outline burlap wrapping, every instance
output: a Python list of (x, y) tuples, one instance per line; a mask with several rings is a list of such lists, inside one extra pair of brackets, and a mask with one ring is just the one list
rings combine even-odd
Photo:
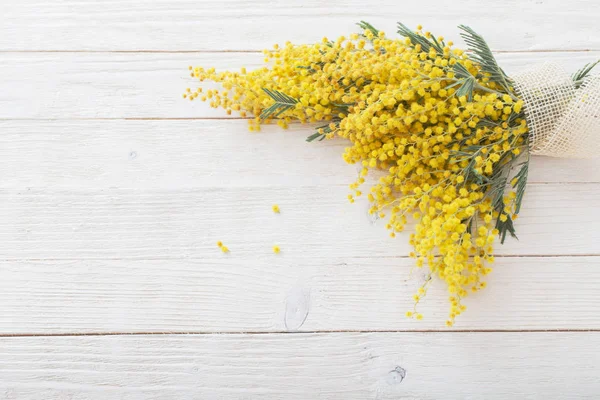
[(570, 76), (559, 66), (552, 63), (546, 63), (512, 76), (517, 94), (524, 102), (524, 111), (530, 133), (530, 146), (532, 154), (571, 158), (588, 158), (600, 156), (600, 76), (587, 77), (578, 89)]

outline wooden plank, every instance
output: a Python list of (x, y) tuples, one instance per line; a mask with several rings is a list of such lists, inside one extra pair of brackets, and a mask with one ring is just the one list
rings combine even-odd
[[(181, 95), (187, 86), (195, 87), (197, 83), (188, 75), (187, 66), (191, 64), (197, 65), (214, 66), (219, 69), (237, 69), (243, 66), (254, 68), (262, 63), (262, 55), (250, 53), (186, 53), (182, 54), (124, 53), (5, 53), (0, 55), (0, 119), (24, 118), (29, 119), (113, 118), (181, 118), (228, 117), (224, 111), (211, 109), (208, 105), (183, 99)], [(600, 59), (600, 52), (571, 53), (567, 52), (552, 53), (499, 53), (499, 61), (509, 74), (518, 71), (531, 64), (547, 61), (556, 61), (570, 71), (574, 71), (588, 62)]]
[[(218, 260), (207, 252), (204, 259), (135, 260), (1, 261), (2, 277), (0, 284), (0, 334), (40, 334), (138, 332), (224, 332), (337, 331), (446, 330), (444, 323), (448, 314), (447, 292), (444, 284), (436, 279), (419, 309), (425, 316), (424, 321), (408, 320), (403, 313), (413, 309), (412, 295), (423, 282), (425, 271), (415, 270), (413, 260), (371, 257), (347, 259), (340, 254), (317, 257), (273, 257), (262, 259), (231, 257)], [(599, 329), (600, 295), (597, 289), (600, 282), (600, 257), (570, 257), (528, 258), (500, 258), (485, 290), (464, 300), (469, 310), (458, 319), (454, 329), (465, 330)]]
[[(127, 189), (81, 190), (15, 189), (0, 191), (0, 253), (5, 260), (22, 259), (174, 258), (196, 258), (221, 257), (215, 241), (222, 240), (231, 248), (230, 258), (273, 258), (271, 247), (276, 243), (282, 245), (282, 258), (291, 260), (303, 256), (318, 257), (333, 254), (349, 257), (392, 257), (405, 256), (409, 253), (408, 234), (393, 239), (389, 237), (383, 220), (376, 221), (367, 213), (368, 205), (364, 198), (353, 205), (346, 201), (347, 186), (334, 186), (218, 188), (179, 190), (139, 190)], [(596, 184), (530, 185), (516, 227), (520, 240), (507, 240), (504, 246), (498, 246), (498, 255), (596, 255), (598, 251), (600, 214), (595, 211), (600, 207), (600, 185)], [(272, 213), (270, 206), (277, 202), (283, 211), (280, 215)]]
[(325, 3), (319, 0), (275, 2), (264, 0), (253, 1), (231, 0), (216, 2), (185, 0), (157, 0), (150, 2), (131, 0), (116, 2), (82, 2), (78, 1), (42, 2), (27, 0), (4, 5), (0, 10), (3, 17), (0, 26), (0, 50), (233, 50), (261, 49), (286, 40), (302, 43), (318, 41), (324, 35), (332, 38), (357, 31), (356, 22), (366, 20), (390, 34), (395, 34), (397, 20), (413, 28), (420, 22), (436, 33), (451, 38), (458, 38), (457, 24), (468, 24), (481, 33), (494, 49), (510, 50), (569, 49), (600, 49), (600, 40), (597, 34), (597, 24), (600, 14), (593, 0), (574, 0), (566, 7), (564, 1), (525, 2), (510, 0), (502, 2), (469, 0), (453, 3), (451, 8), (442, 0), (398, 5), (396, 0), (380, 0), (375, 8), (371, 3), (357, 0), (332, 0)]
[[(341, 157), (347, 142), (341, 140), (307, 143), (305, 139), (312, 129), (305, 125), (295, 125), (285, 132), (275, 125), (265, 127), (260, 134), (248, 132), (244, 121), (202, 120), (152, 120), (18, 121), (0, 121), (0, 172), (0, 188), (101, 188), (174, 189), (208, 187), (293, 186), (348, 184), (356, 178), (356, 166), (346, 164)], [(529, 183), (600, 182), (600, 160), (578, 160), (535, 157), (532, 162)]]
[(370, 333), (233, 335), (56, 337), (24, 337), (0, 339), (0, 389), (6, 399), (50, 399), (79, 398), (92, 400), (117, 399), (365, 399), (474, 399), (551, 398), (587, 399), (599, 394), (600, 333), (596, 332), (539, 333)]

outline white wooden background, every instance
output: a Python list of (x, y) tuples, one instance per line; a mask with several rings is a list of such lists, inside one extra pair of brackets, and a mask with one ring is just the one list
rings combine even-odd
[[(594, 0), (487, 0), (407, 2), (342, 0), (272, 1), (141, 0), (81, 1), (1, 0), (0, 5), (0, 399), (552, 399), (599, 398), (600, 385), (600, 162), (534, 158), (523, 212), (517, 226), (521, 238), (498, 249), (498, 262), (487, 289), (468, 300), (469, 309), (453, 329), (442, 328), (447, 309), (443, 285), (436, 285), (423, 307), (424, 322), (411, 321), (402, 317), (422, 276), (412, 275), (406, 236), (390, 240), (382, 223), (373, 223), (366, 215), (366, 203), (346, 204), (347, 185), (357, 173), (340, 159), (344, 142), (306, 143), (307, 129), (299, 126), (284, 132), (269, 127), (259, 134), (248, 133), (245, 122), (180, 98), (183, 90), (192, 84), (187, 72), (188, 64), (233, 68), (258, 66), (262, 58), (258, 50), (284, 40), (307, 42), (351, 32), (362, 18), (392, 34), (397, 19), (411, 26), (421, 23), (449, 38), (457, 38), (456, 24), (469, 24), (486, 37), (509, 73), (532, 63), (554, 59), (571, 71), (600, 57), (600, 9)], [(222, 239), (232, 251), (221, 255), (214, 242)], [(272, 203), (281, 205), (281, 216), (270, 212)], [(270, 252), (274, 243), (281, 245), (281, 255)]]

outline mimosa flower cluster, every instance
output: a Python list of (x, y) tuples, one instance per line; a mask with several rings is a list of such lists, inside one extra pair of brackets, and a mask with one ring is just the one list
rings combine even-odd
[[(447, 284), (450, 308), (447, 326), (453, 326), (456, 317), (466, 309), (463, 300), (470, 293), (484, 288), (494, 260), (494, 244), (498, 235), (503, 242), (507, 234), (515, 235), (513, 222), (517, 217), (525, 188), (529, 163), (528, 144), (528, 127), (523, 114), (523, 104), (514, 91), (512, 82), (497, 64), (485, 41), (468, 27), (460, 27), (470, 52), (455, 48), (452, 42), (418, 28), (413, 31), (399, 23), (400, 38), (391, 38), (363, 21), (361, 33), (308, 45), (285, 44), (263, 52), (266, 66), (253, 71), (217, 72), (212, 68), (190, 67), (191, 75), (201, 81), (215, 81), (223, 87), (219, 90), (189, 90), (183, 96), (191, 100), (198, 99), (250, 119), (250, 130), (259, 130), (261, 124), (275, 121), (284, 128), (294, 121), (319, 124), (307, 141), (341, 138), (349, 141), (342, 158), (347, 162), (360, 165), (359, 178), (350, 185), (349, 201), (366, 194), (370, 203), (370, 212), (385, 221), (392, 237), (403, 231), (410, 221), (416, 222), (410, 238), (416, 267), (428, 269), (427, 278), (414, 295), (415, 308), (406, 312), (408, 317), (422, 319), (417, 307), (425, 296), (433, 278), (439, 278)], [(367, 190), (362, 189), (366, 177), (373, 172), (379, 181)]]

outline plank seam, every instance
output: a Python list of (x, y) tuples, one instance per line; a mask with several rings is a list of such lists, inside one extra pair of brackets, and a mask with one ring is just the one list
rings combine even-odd
[[(188, 257), (145, 257), (96, 257), (56, 258), (8, 258), (0, 259), (0, 262), (26, 262), (79, 261), (174, 261), (178, 260), (199, 261), (218, 261), (223, 260), (219, 258), (209, 259), (211, 258)], [(539, 255), (501, 254), (503, 255), (494, 254), (495, 258), (509, 259), (532, 258), (546, 259), (547, 258), (600, 258), (600, 254), (559, 254)], [(340, 257), (340, 259), (347, 260), (378, 259), (395, 259), (400, 260), (411, 259), (411, 256), (380, 256), (376, 257), (370, 256), (354, 256), (350, 257)], [(306, 257), (314, 260), (316, 257)]]
[(86, 118), (84, 117), (80, 118), (76, 117), (72, 118), (18, 118), (0, 117), (0, 121), (53, 121), (159, 121), (196, 120), (206, 120), (210, 121), (215, 120), (231, 121), (250, 120), (255, 118), (248, 117), (244, 118), (238, 117), (130, 117)]
[[(72, 53), (113, 54), (133, 54), (137, 53), (144, 54), (189, 54), (193, 53), (204, 54), (235, 53), (252, 53), (261, 54), (263, 49), (234, 49), (212, 50), (195, 49), (185, 50), (159, 50), (145, 49), (123, 50), (71, 50), (53, 49), (49, 50), (35, 49), (29, 49), (27, 50), (0, 50), (0, 54), (54, 53)], [(580, 53), (600, 51), (600, 49), (589, 48), (591, 49), (543, 49), (521, 50), (491, 50), (497, 54), (515, 54), (538, 53)]]
[(74, 337), (97, 336), (163, 336), (168, 335), (177, 336), (189, 335), (218, 336), (247, 335), (305, 335), (318, 334), (323, 335), (345, 333), (353, 334), (384, 333), (442, 333), (446, 334), (465, 333), (581, 333), (600, 332), (598, 328), (559, 328), (555, 329), (418, 329), (412, 330), (408, 329), (398, 330), (338, 330), (294, 331), (239, 331), (217, 332), (189, 331), (140, 332), (92, 332), (70, 333), (1, 333), (0, 338), (39, 337)]
[[(49, 192), (48, 188), (54, 190), (52, 196), (57, 192), (64, 194), (66, 192), (73, 194), (83, 193), (88, 194), (92, 192), (99, 196), (100, 195), (109, 196), (103, 191), (108, 190), (114, 190), (122, 192), (128, 191), (138, 193), (142, 191), (150, 194), (155, 193), (163, 194), (164, 193), (172, 193), (172, 189), (150, 188), (143, 188), (113, 187), (115, 186), (92, 188), (87, 188), (79, 189), (75, 187), (71, 188), (58, 188), (54, 189), (52, 187), (40, 186), (39, 189)], [(264, 185), (257, 186), (253, 185), (248, 186), (244, 185), (234, 186), (234, 188), (239, 189), (245, 188), (250, 189), (258, 187), (285, 188), (293, 187), (296, 189), (321, 189), (324, 187), (332, 187), (339, 188), (349, 186), (345, 183), (329, 183), (325, 184), (315, 184), (285, 185), (278, 184)], [(532, 181), (527, 184), (537, 186), (546, 185), (600, 185), (600, 181), (587, 181), (583, 182), (573, 181), (550, 182), (540, 181), (538, 182)], [(226, 190), (231, 187), (227, 185), (225, 186), (188, 186), (178, 190), (185, 193)], [(29, 190), (36, 189), (37, 186), (27, 185), (16, 187), (4, 187), (0, 186), (0, 192), (8, 192), (14, 190), (19, 191), (25, 189)], [(31, 193), (32, 196), (39, 197), (46, 195), (42, 193)]]

